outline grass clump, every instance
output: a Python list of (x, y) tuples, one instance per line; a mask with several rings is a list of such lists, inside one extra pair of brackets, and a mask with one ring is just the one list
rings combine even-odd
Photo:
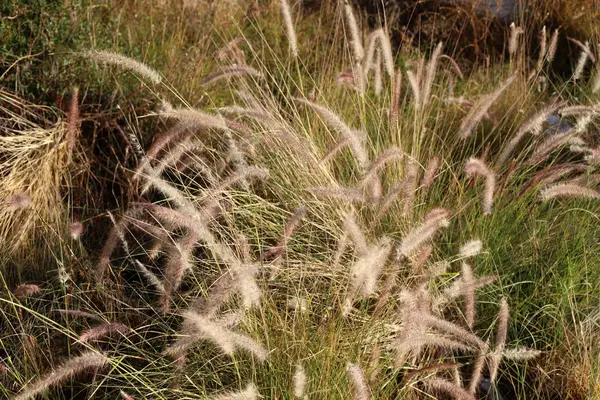
[[(233, 28), (214, 31), (225, 36), (209, 44), (223, 64), (189, 82), (202, 90), (199, 96), (187, 87), (180, 93), (171, 71), (112, 52), (91, 49), (87, 60), (122, 68), (153, 84), (140, 86), (157, 100), (150, 116), (166, 127), (150, 144), (140, 138), (133, 122), (121, 133), (138, 163), (126, 171), (136, 199), (112, 214), (103, 247), (78, 250), (62, 237), (80, 238), (91, 233), (61, 217), (69, 212), (62, 202), (45, 206), (64, 224), (61, 239), (44, 235), (45, 241), (62, 243), (53, 262), (68, 260), (80, 272), (59, 284), (8, 283), (0, 301), (2, 323), (13, 333), (0, 341), (3, 365), (0, 390), (6, 397), (25, 398), (46, 389), (53, 398), (72, 398), (76, 392), (88, 396), (135, 398), (432, 398), (474, 399), (498, 394), (515, 398), (593, 397), (598, 391), (594, 292), (600, 281), (597, 265), (598, 174), (593, 156), (598, 143), (594, 131), (594, 96), (580, 77), (554, 87), (558, 100), (540, 86), (546, 64), (512, 62), (528, 55), (516, 45), (509, 63), (463, 75), (441, 45), (424, 57), (412, 48), (393, 55), (385, 28), (364, 36), (350, 3), (325, 8), (318, 14), (294, 20), (288, 3), (275, 1), (263, 14), (234, 23), (241, 39), (227, 37)], [(37, 161), (61, 159), (48, 164), (54, 180), (33, 181), (31, 188), (57, 189), (83, 146), (77, 141), (79, 113), (71, 109), (55, 143), (28, 157)], [(18, 213), (37, 204), (37, 189), (26, 195), (14, 192), (4, 212)], [(314, 19), (328, 20), (319, 28), (333, 39), (308, 47), (305, 34)], [(559, 389), (550, 383), (562, 358), (586, 379), (583, 387), (568, 370), (559, 374), (568, 384)], [(73, 354), (62, 369), (55, 358), (57, 348)], [(34, 134), (18, 125), (12, 131), (30, 141)], [(587, 102), (573, 104), (572, 90)], [(84, 349), (89, 365), (78, 362)], [(7, 185), (20, 180), (6, 175)], [(365, 51), (363, 36), (370, 37)]]

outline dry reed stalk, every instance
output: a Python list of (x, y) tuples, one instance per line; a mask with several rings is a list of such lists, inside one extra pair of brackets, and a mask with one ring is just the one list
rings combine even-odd
[(76, 86), (72, 91), (71, 98), (69, 109), (67, 115), (67, 149), (70, 159), (75, 148), (79, 134), (80, 126), (79, 101), (79, 90)]
[(483, 162), (479, 159), (471, 158), (465, 163), (465, 171), (468, 177), (482, 176), (485, 177), (485, 186), (482, 201), (482, 208), (484, 215), (489, 215), (493, 212), (494, 194), (496, 183), (496, 174)]
[(298, 47), (296, 31), (294, 25), (293, 21), (291, 8), (287, 0), (281, 0), (280, 3), (281, 11), (284, 21), (287, 36), (289, 44), (289, 49), (291, 54), (294, 58), (298, 56)]
[(453, 382), (440, 378), (436, 377), (432, 377), (424, 381), (423, 382), (428, 390), (429, 391), (446, 394), (450, 396), (456, 400), (475, 400), (475, 396), (464, 389), (458, 386)]
[(161, 74), (147, 65), (131, 58), (113, 52), (105, 51), (91, 51), (83, 54), (83, 56), (90, 58), (99, 63), (117, 66), (123, 69), (136, 73), (154, 83), (157, 84), (161, 83), (162, 79)]
[(130, 331), (130, 328), (125, 325), (121, 323), (112, 323), (104, 323), (94, 327), (80, 334), (79, 338), (80, 342), (84, 343), (88, 343), (92, 341), (96, 341), (102, 338), (116, 334), (120, 334), (124, 335)]
[(574, 198), (579, 198), (600, 199), (600, 192), (589, 188), (578, 185), (573, 183), (566, 182), (549, 186), (540, 192), (540, 195), (543, 201), (547, 201), (551, 199), (559, 197)]
[(52, 372), (39, 379), (33, 383), (28, 385), (12, 399), (15, 400), (25, 400), (33, 398), (39, 394), (46, 392), (50, 387), (58, 385), (75, 375), (87, 370), (97, 370), (105, 366), (110, 361), (104, 354), (89, 351), (71, 359), (52, 371)]
[(516, 75), (511, 75), (508, 79), (501, 84), (495, 91), (485, 96), (474, 105), (461, 123), (458, 136), (462, 139), (466, 139), (471, 136), (472, 132), (475, 127), (487, 113), (489, 109), (496, 101), (500, 96), (516, 78)]
[(361, 368), (357, 365), (352, 363), (348, 363), (347, 368), (349, 379), (353, 387), (353, 400), (369, 400), (371, 397), (371, 392), (365, 379), (364, 374)]
[(302, 365), (298, 364), (295, 369), (293, 377), (293, 385), (292, 383), (293, 395), (298, 399), (307, 399), (306, 393), (307, 377), (306, 373)]
[[(201, 81), (200, 86), (204, 87), (209, 85), (220, 80), (232, 77), (245, 76), (249, 76), (254, 77), (258, 79), (263, 78), (263, 74), (254, 68), (242, 65), (234, 65), (225, 67), (208, 75)], [(285, 0), (281, 1), (285, 3)]]

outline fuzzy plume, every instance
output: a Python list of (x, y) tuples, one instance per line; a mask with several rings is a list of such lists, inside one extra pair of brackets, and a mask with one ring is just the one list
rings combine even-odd
[(543, 108), (523, 124), (521, 126), (515, 135), (504, 148), (498, 157), (496, 164), (496, 168), (500, 168), (505, 164), (509, 157), (525, 135), (530, 132), (537, 136), (542, 131), (543, 125), (552, 114), (565, 103), (557, 102)]
[(186, 124), (190, 127), (196, 127), (213, 128), (226, 131), (228, 129), (224, 120), (220, 115), (213, 115), (200, 110), (192, 109), (176, 109), (164, 101), (163, 105), (163, 109), (159, 111), (159, 115), (166, 118), (174, 119)]
[(414, 252), (418, 250), (429, 241), (431, 240), (439, 228), (448, 226), (449, 224), (448, 218), (449, 212), (443, 209), (434, 209), (428, 213), (422, 224), (417, 227), (412, 229), (402, 240), (398, 249), (398, 254), (403, 256), (408, 257)]
[(540, 48), (538, 58), (538, 60), (536, 64), (536, 71), (541, 71), (543, 66), (544, 60), (546, 56), (547, 50), (547, 35), (546, 26), (543, 26), (540, 36)]
[(403, 208), (403, 216), (411, 220), (414, 207), (413, 208), (413, 203), (417, 189), (419, 169), (418, 164), (411, 159), (407, 164), (407, 169), (403, 187), (404, 194), (405, 196)]
[(485, 178), (485, 187), (482, 202), (482, 207), (484, 215), (489, 215), (492, 213), (494, 200), (494, 194), (496, 183), (496, 175), (481, 159), (471, 158), (465, 163), (465, 173), (470, 177), (481, 176)]
[(475, 322), (475, 297), (474, 278), (472, 269), (470, 265), (466, 263), (462, 263), (461, 278), (464, 285), (465, 311), (465, 318), (468, 326), (471, 330)]
[(158, 84), (162, 82), (162, 77), (160, 73), (145, 64), (133, 59), (113, 52), (105, 51), (91, 51), (83, 54), (83, 55), (99, 63), (117, 66), (121, 68), (135, 73), (147, 79), (153, 83)]
[(362, 43), (362, 39), (358, 24), (352, 7), (348, 1), (349, 0), (341, 0), (344, 1), (344, 10), (346, 21), (350, 34), (350, 40), (352, 48), (355, 61), (360, 62), (364, 59), (364, 51)]
[(549, 65), (550, 64), (552, 63), (556, 54), (558, 43), (559, 29), (555, 29), (549, 43), (548, 48), (546, 55), (546, 61)]
[(361, 180), (360, 186), (367, 186), (373, 183), (373, 180), (378, 177), (380, 171), (390, 162), (401, 159), (403, 158), (404, 154), (398, 147), (392, 147), (387, 149), (382, 153), (374, 160), (370, 164), (368, 168), (365, 172)]
[(64, 382), (71, 377), (84, 371), (91, 370), (96, 370), (105, 366), (110, 361), (107, 357), (100, 353), (89, 351), (71, 359), (62, 365), (43, 377), (25, 387), (22, 391), (13, 398), (13, 400), (25, 400), (33, 398), (39, 394), (46, 392), (51, 387), (56, 386)]
[(493, 92), (485, 96), (474, 105), (461, 123), (458, 136), (462, 139), (466, 139), (471, 136), (473, 130), (476, 126), (487, 113), (489, 109), (516, 78), (516, 75), (512, 75)]
[(506, 343), (508, 326), (509, 312), (509, 307), (506, 298), (502, 298), (498, 315), (498, 319), (494, 344), (494, 350), (491, 356), (489, 370), (491, 382), (494, 382), (497, 375), (499, 364), (500, 364)]
[(579, 198), (600, 199), (600, 192), (586, 187), (581, 186), (577, 184), (567, 182), (565, 183), (560, 183), (553, 185), (549, 186), (540, 192), (540, 195), (543, 201), (547, 201), (551, 199), (559, 197), (574, 198)]
[(290, 54), (294, 57), (298, 57), (298, 48), (296, 32), (293, 21), (291, 8), (287, 0), (280, 0), (281, 13), (283, 17), (289, 44)]
[(305, 393), (306, 391), (307, 378), (306, 373), (302, 365), (298, 364), (295, 369), (293, 377), (293, 392), (294, 396), (298, 399), (305, 399), (306, 397)]
[(421, 186), (423, 190), (427, 190), (432, 184), (436, 176), (436, 174), (440, 166), (440, 158), (434, 155), (429, 161), (426, 168), (422, 181)]
[(542, 352), (538, 350), (531, 349), (519, 347), (520, 348), (515, 348), (505, 349), (502, 353), (502, 358), (510, 360), (523, 361), (530, 360), (540, 356)]
[(41, 288), (37, 285), (33, 284), (20, 284), (13, 290), (13, 294), (19, 299), (24, 299), (28, 297), (30, 297), (37, 294), (41, 292)]
[(279, 258), (283, 253), (286, 250), (288, 242), (291, 238), (294, 232), (300, 224), (307, 211), (306, 207), (300, 207), (287, 219), (285, 225), (284, 230), (278, 241), (276, 245), (267, 251), (262, 257), (262, 259), (268, 259), (272, 257)]
[(369, 400), (371, 397), (371, 392), (366, 382), (362, 369), (357, 365), (352, 363), (348, 363), (347, 370), (350, 381), (353, 387), (353, 400)]
[[(204, 87), (209, 85), (222, 79), (239, 76), (251, 76), (257, 78), (261, 78), (263, 77), (262, 73), (253, 68), (246, 66), (232, 65), (234, 66), (228, 66), (208, 75), (201, 81), (200, 85)], [(285, 3), (285, 0), (281, 1)]]
[(510, 28), (511, 34), (510, 34), (508, 50), (511, 55), (515, 54), (518, 48), (518, 36), (522, 34), (524, 32), (522, 28), (516, 26), (513, 22), (510, 26)]
[(79, 338), (82, 343), (86, 343), (98, 340), (104, 337), (109, 336), (116, 334), (125, 334), (129, 332), (130, 328), (125, 325), (121, 323), (103, 323), (82, 333)]
[(336, 198), (343, 200), (351, 204), (362, 204), (366, 202), (365, 197), (362, 191), (358, 189), (354, 188), (343, 188), (339, 187), (335, 188), (325, 187), (314, 187), (307, 189), (307, 191), (317, 196), (329, 197)]
[(482, 249), (482, 242), (477, 239), (469, 241), (462, 246), (461, 247), (459, 251), (459, 256), (462, 258), (468, 258), (473, 257), (480, 253)]
[(450, 396), (456, 400), (475, 400), (475, 396), (459, 386), (452, 382), (438, 377), (434, 377), (427, 379), (423, 382), (428, 390), (428, 391), (432, 392), (445, 394)]
[(121, 389), (120, 394), (121, 398), (124, 400), (133, 400), (135, 399), (124, 391), (122, 390)]
[(328, 109), (320, 105), (310, 101), (298, 98), (294, 98), (295, 101), (299, 103), (307, 106), (313, 109), (330, 127), (339, 132), (342, 138), (349, 140), (351, 147), (356, 158), (361, 166), (364, 167), (368, 164), (368, 156), (365, 148), (363, 136), (352, 129), (345, 124), (340, 117)]
[(211, 398), (211, 400), (258, 400), (260, 396), (256, 387), (253, 383), (249, 383), (243, 391), (230, 392), (219, 395)]
[(442, 51), (443, 44), (440, 41), (433, 52), (431, 57), (427, 66), (427, 70), (425, 74), (422, 92), (422, 102), (421, 106), (425, 107), (429, 104), (430, 100), (431, 91), (435, 77), (437, 68), (437, 64)]
[(403, 74), (401, 69), (398, 69), (394, 75), (393, 88), (393, 93), (391, 109), (390, 114), (390, 125), (394, 128), (396, 127), (398, 120), (399, 111), (400, 103), (400, 99), (402, 87), (402, 78)]
[(267, 350), (254, 340), (247, 336), (227, 329), (222, 323), (210, 319), (197, 313), (190, 311), (185, 311), (183, 315), (185, 319), (194, 329), (197, 334), (197, 340), (209, 340), (219, 347), (223, 353), (232, 356), (236, 349), (243, 349), (251, 353), (260, 361), (266, 360), (268, 354)]
[(351, 293), (358, 293), (363, 296), (369, 296), (375, 292), (380, 275), (391, 251), (391, 241), (387, 238), (382, 238), (377, 244), (369, 246), (363, 254), (360, 254), (358, 259), (352, 266), (350, 271), (351, 281)]
[(583, 72), (586, 64), (590, 56), (591, 52), (589, 48), (589, 42), (587, 41), (581, 46), (582, 50), (579, 57), (572, 77), (573, 81), (576, 81), (580, 79)]

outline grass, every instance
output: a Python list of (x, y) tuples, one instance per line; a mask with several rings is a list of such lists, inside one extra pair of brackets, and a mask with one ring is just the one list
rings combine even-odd
[[(579, 82), (554, 80), (547, 63), (539, 70), (526, 42), (508, 60), (477, 68), (461, 80), (445, 58), (432, 67), (431, 54), (409, 46), (393, 56), (403, 82), (396, 101), (391, 77), (383, 73), (381, 93), (375, 93), (373, 73), (361, 92), (351, 29), (341, 9), (330, 3), (305, 16), (292, 9), (298, 41), (298, 56), (291, 58), (279, 2), (223, 10), (221, 3), (209, 3), (207, 12), (160, 5), (73, 5), (78, 22), (71, 29), (93, 32), (70, 53), (56, 53), (41, 65), (64, 58), (82, 93), (81, 121), (55, 107), (38, 107), (22, 99), (30, 86), (18, 86), (18, 96), (2, 90), (0, 110), (3, 119), (0, 151), (12, 168), (2, 175), (2, 227), (4, 287), (0, 299), (0, 394), (15, 399), (40, 382), (52, 382), (46, 398), (219, 398), (232, 391), (255, 390), (265, 398), (293, 398), (296, 365), (305, 369), (308, 398), (476, 398), (485, 394), (474, 372), (480, 372), (504, 398), (594, 398), (600, 394), (598, 339), (598, 199), (561, 197), (543, 201), (539, 192), (552, 181), (536, 182), (540, 172), (556, 166), (574, 169), (557, 179), (598, 192), (595, 107), (564, 119), (572, 123), (590, 120), (577, 134), (583, 154), (561, 145), (531, 164), (531, 156), (550, 133), (525, 134), (505, 163), (496, 163), (506, 145), (535, 113), (558, 98), (570, 105), (595, 105), (597, 95), (591, 92), (592, 69)], [(204, 78), (230, 63), (212, 56), (238, 36), (247, 64), (258, 72), (202, 84)], [(159, 72), (162, 82), (128, 61), (102, 67), (80, 54), (87, 50), (107, 50), (125, 54)], [(465, 259), (458, 248), (473, 239), (482, 240), (482, 253)], [(433, 156), (441, 161), (429, 188), (420, 180)], [(76, 357), (90, 350), (97, 355), (98, 365), (79, 369)], [(41, 380), (64, 363), (75, 368), (62, 380)], [(155, 155), (151, 147), (177, 125), (181, 131)], [(480, 158), (484, 177), (468, 173), (467, 160)], [(322, 162), (324, 154), (345, 138), (349, 140), (332, 159)], [(81, 239), (74, 237), (70, 222), (83, 221), (86, 229)], [(70, 146), (69, 126), (80, 126), (77, 147)], [(171, 346), (193, 337), (196, 343), (182, 352)], [(497, 279), (473, 290), (473, 281), (488, 275)], [(62, 85), (61, 79), (48, 81), (39, 96)], [(510, 350), (531, 348), (537, 357), (530, 358), (522, 351), (509, 360)], [(92, 112), (86, 110), (86, 98), (105, 103)], [(429, 238), (406, 244), (415, 229)], [(111, 125), (99, 135), (121, 135), (98, 138), (91, 126)], [(396, 188), (398, 196), (385, 211), (381, 206)], [(69, 9), (56, 5), (58, 25)], [(335, 84), (339, 74), (349, 69), (345, 85)], [(97, 340), (86, 340), (94, 329), (106, 332)], [(385, 152), (402, 156), (373, 162)], [(7, 87), (14, 87), (18, 77), (10, 73)], [(113, 30), (102, 25), (104, 20), (115, 20)], [(301, 219), (289, 220), (302, 207)], [(408, 70), (418, 79), (410, 85)], [(390, 117), (397, 103), (397, 121)], [(469, 124), (469, 135), (458, 135)], [(492, 174), (496, 185), (485, 184)]]

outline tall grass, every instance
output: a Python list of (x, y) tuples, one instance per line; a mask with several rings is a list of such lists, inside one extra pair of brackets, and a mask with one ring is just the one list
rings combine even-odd
[[(0, 341), (4, 354), (0, 388), (5, 397), (26, 398), (49, 388), (52, 398), (68, 398), (78, 391), (87, 396), (166, 399), (185, 398), (428, 398), (435, 395), (469, 400), (498, 393), (523, 399), (551, 396), (554, 360), (565, 359), (588, 383), (583, 389), (570, 381), (578, 377), (565, 370), (567, 383), (558, 393), (562, 398), (598, 395), (597, 350), (589, 346), (598, 338), (594, 288), (600, 284), (597, 256), (598, 175), (590, 155), (598, 145), (593, 132), (594, 108), (575, 109), (534, 90), (543, 73), (499, 67), (473, 73), (456, 86), (456, 63), (445, 64), (442, 43), (429, 56), (410, 51), (392, 55), (387, 32), (376, 29), (365, 51), (360, 21), (349, 2), (325, 9), (321, 17), (339, 21), (323, 28), (332, 38), (346, 31), (347, 39), (316, 46), (295, 45), (289, 5), (284, 0), (268, 11), (277, 20), (281, 9), (285, 25), (269, 26), (269, 15), (237, 28), (250, 49), (248, 66), (224, 65), (200, 81), (202, 100), (188, 99), (151, 67), (122, 55), (95, 50), (89, 58), (123, 68), (155, 83), (146, 89), (158, 100), (154, 116), (170, 126), (145, 150), (131, 130), (126, 136), (140, 161), (135, 171), (128, 171), (140, 199), (116, 215), (98, 261), (81, 258), (79, 272), (67, 286), (46, 282), (35, 291), (8, 285), (0, 300), (3, 324), (12, 332)], [(555, 129), (551, 117), (562, 115), (580, 140), (576, 153), (563, 142), (538, 155)], [(37, 187), (57, 189), (41, 182), (15, 156), (15, 172), (28, 171), (31, 205), (37, 204)], [(68, 124), (61, 123), (59, 147), (82, 152), (72, 145), (74, 111)], [(92, 355), (85, 364), (75, 355), (61, 369), (55, 359), (59, 348), (78, 355), (85, 347)], [(4, 207), (3, 228), (27, 208), (13, 196), (12, 207)], [(336, 79), (349, 63), (356, 89), (336, 85)], [(56, 158), (56, 150), (48, 145), (34, 160)], [(368, 74), (373, 62), (387, 74), (376, 74), (373, 87)], [(30, 129), (13, 130), (26, 139), (36, 138)], [(568, 115), (583, 113), (590, 118), (579, 124)], [(4, 182), (22, 182), (8, 174)], [(78, 373), (106, 365), (92, 374)], [(395, 68), (413, 62), (414, 69)]]

